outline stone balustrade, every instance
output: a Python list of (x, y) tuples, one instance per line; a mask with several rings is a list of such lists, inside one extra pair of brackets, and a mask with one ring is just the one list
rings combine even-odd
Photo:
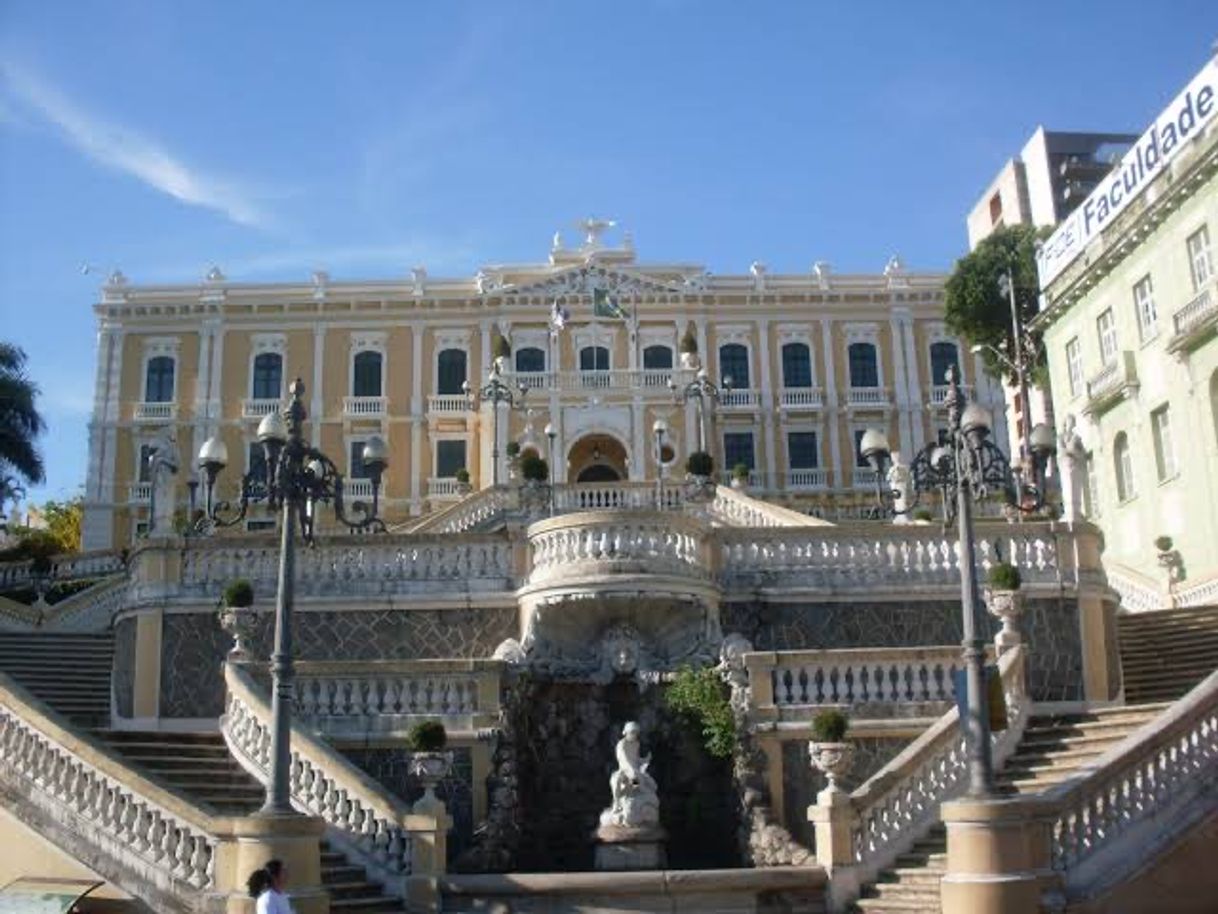
[(825, 522), (786, 508), (746, 496), (727, 486), (716, 486), (714, 497), (707, 506), (707, 513), (715, 520), (725, 525), (750, 528), (765, 527), (805, 527), (828, 526)]
[(298, 661), (295, 667), (295, 705), (298, 714), (327, 736), (350, 738), (361, 736), (400, 734), (422, 719), (441, 719), (449, 730), (475, 730), (496, 725), (500, 708), (500, 684), (504, 663), (489, 659)]
[[(958, 710), (954, 705), (917, 739), (848, 796), (839, 799), (823, 792), (817, 805), (808, 808), (809, 817), (815, 824), (818, 861), (833, 873), (836, 897), (843, 903), (852, 899), (862, 884), (872, 880), (927, 831), (939, 817), (940, 805), (963, 791), (967, 778), (967, 755)], [(1018, 645), (1004, 653), (998, 662), (1007, 708), (1008, 728), (992, 735), (994, 762), (999, 765), (1014, 751), (1019, 741), (1032, 706), (1025, 687), (1026, 648)]]
[(1212, 786), (1218, 778), (1218, 672), (1214, 672), (1166, 711), (1078, 770), (1075, 776), (1043, 793), (1009, 799), (964, 799), (943, 805), (948, 835), (948, 876), (943, 885), (944, 912), (973, 911), (982, 899), (996, 910), (1037, 910), (1046, 899), (1084, 898), (1111, 885), (1111, 876), (1127, 873), (1132, 861), (1144, 860), (1153, 848), (1168, 848), (1218, 809)]
[(515, 502), (512, 491), (506, 485), (482, 489), (467, 496), (457, 503), (441, 511), (429, 515), (408, 527), (409, 531), (415, 533), (465, 533), (492, 519), (503, 515)]
[[(460, 591), (500, 591), (512, 589), (515, 573), (510, 542), (500, 537), (471, 535), (467, 537), (370, 535), (322, 538), (312, 547), (296, 549), (296, 593), (305, 597), (385, 596)], [(229, 581), (246, 577), (257, 587), (272, 592), (277, 582), (280, 545), (273, 538), (246, 536), (239, 538), (190, 539), (181, 555), (180, 595), (214, 599)]]
[(142, 777), (85, 734), (77, 732), (9, 678), (0, 673), (0, 780), (44, 815), (90, 846), (90, 864), (130, 891), (135, 878), (142, 886), (178, 899), (200, 897), (203, 890), (219, 888), (216, 866), (219, 848), (230, 832), (227, 820), (214, 818), (175, 794)]
[(532, 561), (530, 585), (583, 578), (590, 574), (628, 573), (672, 575), (703, 580), (710, 576), (709, 557), (703, 546), (705, 528), (694, 519), (678, 513), (656, 512), (633, 512), (625, 516), (590, 512), (565, 515), (537, 522), (527, 528)]
[[(616, 482), (608, 483), (558, 485), (554, 486), (554, 505), (556, 512), (607, 510), (655, 510), (659, 490), (655, 482)], [(679, 483), (667, 482), (664, 487), (663, 506), (668, 509), (680, 509), (683, 499), (683, 491)]]
[[(324, 819), (330, 840), (366, 869), (370, 876), (401, 895), (410, 893), (410, 876), (433, 877), (443, 872), (446, 832), (452, 822), (442, 809), (436, 814), (416, 814), (409, 806), (309, 731), (307, 727), (294, 720), (291, 735), (290, 790), (293, 806)], [(221, 730), (234, 757), (256, 778), (266, 784), (270, 777), (272, 712), (269, 701), (247, 671), (237, 664), (225, 664), (225, 677), (228, 690), (226, 714), (221, 718)]]
[(745, 655), (753, 697), (753, 708), (758, 720), (792, 719), (795, 714), (805, 716), (822, 706), (887, 705), (911, 706), (954, 701), (952, 673), (962, 667), (962, 654), (959, 645), (929, 647), (783, 651), (779, 652), (752, 652)]
[[(125, 569), (125, 563), (121, 555), (115, 551), (105, 550), (53, 556), (48, 574), (50, 580), (65, 581), (107, 576), (122, 573)], [(19, 590), (33, 585), (33, 564), (31, 560), (0, 564), (0, 591)]]

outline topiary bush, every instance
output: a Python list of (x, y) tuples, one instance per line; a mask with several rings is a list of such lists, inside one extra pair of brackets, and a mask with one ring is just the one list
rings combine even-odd
[(1172, 537), (1166, 535), (1162, 535), (1153, 540), (1157, 550), (1162, 553), (1169, 552), (1172, 550), (1174, 543)]
[(438, 752), (445, 748), (447, 741), (447, 734), (444, 725), (437, 721), (425, 721), (414, 725), (408, 732), (406, 741), (408, 749), (415, 752)]
[(454, 475), (455, 480), (460, 484), (469, 484), (471, 478), (469, 471), (465, 468), (461, 468), (456, 471)]
[(225, 588), (223, 594), (224, 605), (228, 607), (245, 608), (252, 606), (255, 596), (252, 585), (247, 579), (236, 579), (228, 584)]
[(524, 479), (531, 482), (545, 482), (549, 476), (549, 467), (546, 460), (534, 454), (528, 454), (520, 461), (520, 472)]
[(748, 466), (743, 463), (738, 463), (733, 468), (733, 475), (737, 480), (746, 481), (748, 480), (751, 472)]
[(733, 754), (737, 741), (735, 718), (730, 705), (728, 688), (713, 668), (694, 669), (686, 667), (678, 671), (665, 693), (665, 700), (670, 708), (701, 730), (705, 748), (712, 757), (727, 758)]
[(838, 743), (843, 741), (849, 728), (849, 720), (846, 714), (838, 710), (823, 710), (815, 715), (812, 722), (812, 733), (813, 741), (825, 743)]
[(513, 459), (520, 455), (521, 451), (520, 444), (516, 441), (509, 441), (505, 447), (505, 451), (508, 458)]
[(712, 475), (714, 471), (714, 462), (712, 456), (708, 453), (704, 451), (695, 451), (688, 456), (686, 464), (686, 470), (690, 475), (708, 477)]
[(1019, 570), (1014, 566), (1008, 563), (999, 563), (990, 569), (988, 579), (990, 586), (996, 590), (1014, 591), (1019, 589), (1022, 582)]

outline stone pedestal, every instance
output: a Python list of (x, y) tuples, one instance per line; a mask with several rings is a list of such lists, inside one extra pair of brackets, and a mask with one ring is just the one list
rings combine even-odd
[(595, 869), (599, 871), (618, 871), (664, 869), (667, 865), (665, 844), (667, 833), (659, 826), (643, 827), (605, 825), (598, 828), (593, 835), (596, 842), (595, 857)]
[(281, 859), (288, 871), (288, 890), (294, 910), (300, 914), (327, 914), (330, 908), (328, 895), (321, 882), (320, 846), (325, 830), (325, 822), (321, 818), (295, 814), (283, 815), (259, 814), (232, 820), (233, 838), (219, 849), (215, 863), (216, 888), (225, 896), (222, 910), (229, 914), (254, 914), (255, 901), (245, 893), (245, 881), (252, 872), (272, 859)]

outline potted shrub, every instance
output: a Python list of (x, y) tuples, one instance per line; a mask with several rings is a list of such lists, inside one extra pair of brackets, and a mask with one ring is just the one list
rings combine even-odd
[(506, 372), (509, 368), (509, 359), (511, 355), (511, 347), (509, 341), (502, 334), (498, 334), (495, 339), (492, 348), (492, 352), (495, 364), (500, 372)]
[(470, 472), (465, 468), (460, 468), (455, 472), (454, 477), (456, 481), (456, 487), (459, 494), (464, 495), (468, 494), (472, 490)]
[(1008, 563), (1003, 562), (995, 565), (989, 571), (985, 597), (988, 611), (1002, 621), (1002, 629), (995, 638), (995, 644), (999, 655), (1022, 641), (1018, 627), (1018, 621), (1024, 610), (1023, 594), (1019, 593), (1022, 581), (1019, 569)]
[(690, 476), (701, 479), (709, 479), (714, 473), (714, 462), (712, 456), (704, 451), (695, 451), (688, 456), (686, 463), (686, 470)]
[(733, 467), (732, 476), (732, 487), (736, 489), (743, 489), (747, 487), (750, 479), (750, 469), (745, 463), (738, 463)]
[(855, 747), (844, 740), (849, 728), (849, 719), (841, 710), (829, 709), (816, 714), (812, 722), (812, 739), (809, 743), (809, 753), (813, 765), (826, 776), (829, 783), (823, 793), (831, 795), (845, 793), (839, 782), (848, 772), (853, 762)]
[(1160, 554), (1172, 552), (1174, 542), (1172, 536), (1160, 535), (1154, 539), (1154, 545)]
[(444, 725), (437, 721), (423, 721), (411, 727), (407, 734), (406, 745), (411, 754), (409, 771), (423, 783), (424, 795), (415, 805), (415, 811), (424, 812), (437, 808), (441, 803), (435, 794), (435, 788), (448, 773), (451, 759), (449, 753), (444, 751), (447, 743), (447, 734)]
[(537, 485), (547, 482), (549, 475), (549, 469), (547, 461), (534, 453), (528, 453), (520, 461), (520, 472), (526, 483)]
[(237, 579), (230, 582), (223, 591), (221, 608), (219, 619), (222, 629), (233, 637), (234, 643), (229, 652), (229, 659), (239, 661), (250, 660), (251, 653), (248, 641), (254, 631), (256, 615), (252, 607), (256, 596), (251, 583), (245, 579)]
[(697, 337), (691, 324), (680, 339), (679, 348), (681, 368), (689, 370), (696, 370), (699, 366)]

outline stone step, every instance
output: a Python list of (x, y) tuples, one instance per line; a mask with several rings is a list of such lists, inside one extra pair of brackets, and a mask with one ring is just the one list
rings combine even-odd
[(354, 882), (366, 879), (366, 874), (362, 867), (350, 865), (345, 865), (345, 860), (341, 855), (334, 855), (344, 862), (344, 865), (327, 865), (323, 863), (321, 870), (321, 878), (327, 885)]
[(918, 885), (927, 884), (938, 886), (945, 871), (941, 871), (930, 868), (916, 867), (897, 867), (881, 872), (878, 878), (881, 884), (914, 884)]
[(921, 868), (938, 869), (942, 872), (946, 873), (947, 857), (946, 853), (932, 853), (928, 854), (911, 851), (897, 856), (895, 863), (897, 868)]
[(1110, 747), (1121, 743), (1121, 738), (1097, 743), (1091, 743), (1080, 747), (1076, 746), (1030, 745), (1020, 744), (1015, 754), (1008, 759), (1007, 763), (1034, 764), (1041, 762), (1051, 761), (1064, 765), (1076, 765), (1099, 756)]
[(228, 771), (234, 769), (235, 763), (230, 759), (215, 757), (180, 757), (153, 755), (140, 755), (122, 751), (123, 758), (130, 763), (144, 767), (165, 770), (216, 771)]
[(869, 898), (875, 898), (908, 900), (937, 901), (940, 894), (940, 887), (938, 882), (930, 883), (891, 883), (881, 882), (864, 887), (862, 897)]
[(1038, 751), (1084, 749), (1092, 747), (1094, 751), (1101, 752), (1124, 739), (1126, 734), (1115, 730), (1098, 733), (1075, 735), (1059, 735), (1047, 734), (1025, 737), (1019, 744), (1019, 751), (1027, 750)]
[(381, 895), (373, 897), (332, 899), (330, 903), (331, 912), (344, 911), (375, 912), (375, 914), (382, 914), (382, 912), (396, 912), (400, 913), (403, 909), (401, 899), (396, 899), (390, 896)]
[(860, 898), (854, 902), (854, 910), (868, 912), (939, 912), (941, 908), (939, 900), (919, 899), (869, 898)]

